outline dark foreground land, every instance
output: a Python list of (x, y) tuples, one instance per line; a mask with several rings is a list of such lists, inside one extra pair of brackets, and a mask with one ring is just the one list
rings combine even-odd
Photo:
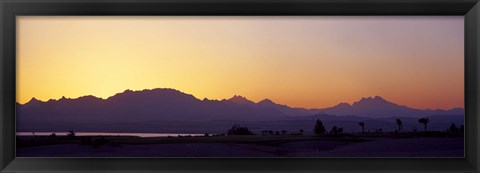
[(19, 137), (17, 141), (17, 157), (464, 157), (464, 137), (403, 137), (381, 136), (321, 136), (287, 135), (285, 136), (212, 136), (190, 137), (166, 137), (150, 138), (111, 136), (107, 137), (69, 137), (65, 136), (49, 137)]

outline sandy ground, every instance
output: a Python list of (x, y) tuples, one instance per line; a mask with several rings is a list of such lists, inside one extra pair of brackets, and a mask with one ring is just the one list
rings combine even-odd
[(275, 146), (261, 146), (250, 144), (203, 143), (158, 144), (150, 144), (128, 145), (114, 146), (106, 145), (95, 148), (87, 145), (73, 144), (66, 144), (21, 148), (17, 149), (17, 157), (463, 157), (464, 153), (464, 145), (463, 138), (412, 138), (410, 139), (379, 139), (366, 142), (355, 143), (342, 141), (303, 141), (291, 142)]

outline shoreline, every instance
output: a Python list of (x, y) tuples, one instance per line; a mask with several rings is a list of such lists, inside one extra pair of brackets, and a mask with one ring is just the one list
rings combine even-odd
[(355, 137), (342, 137), (338, 138), (324, 137), (316, 137), (306, 136), (289, 138), (289, 136), (268, 138), (259, 136), (229, 136), (231, 137), (222, 136), (220, 137), (193, 137), (171, 138), (150, 138), (128, 137), (104, 137), (105, 142), (96, 144), (82, 144), (77, 141), (72, 141), (69, 143), (53, 143), (49, 145), (43, 145), (17, 148), (17, 157), (464, 157), (464, 137), (459, 137), (446, 138), (430, 137), (400, 138), (391, 138), (379, 137), (375, 138)]

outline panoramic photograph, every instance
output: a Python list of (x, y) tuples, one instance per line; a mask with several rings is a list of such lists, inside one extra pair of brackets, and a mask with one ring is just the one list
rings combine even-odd
[(16, 87), (16, 157), (280, 157), (292, 158), (311, 157), (382, 157), (393, 158), (402, 157), (425, 158), (464, 157), (464, 115), (464, 16), (212, 16), (17, 16)]

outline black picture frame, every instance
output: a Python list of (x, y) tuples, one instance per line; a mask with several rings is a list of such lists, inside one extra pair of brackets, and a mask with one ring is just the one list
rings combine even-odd
[[(480, 5), (478, 0), (102, 0), (0, 0), (0, 17), (1, 35), (0, 84), (1, 88), (0, 95), (0, 168), (1, 172), (145, 172), (294, 172), (414, 172), (478, 172), (480, 164), (479, 122), (479, 81), (480, 33)], [(86, 15), (91, 16), (120, 15), (236, 15), (262, 16), (269, 15), (424, 15), (463, 15), (465, 19), (465, 128), (466, 148), (465, 158), (311, 158), (233, 158), (229, 159), (221, 158), (67, 158), (15, 158), (15, 81), (16, 67), (15, 63), (16, 47), (16, 29), (15, 18), (22, 15)]]

